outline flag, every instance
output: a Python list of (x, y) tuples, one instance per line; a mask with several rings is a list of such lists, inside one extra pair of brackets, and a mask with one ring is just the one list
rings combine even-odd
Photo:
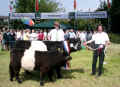
[(37, 13), (39, 10), (39, 6), (40, 0), (36, 0), (35, 4), (36, 10)]
[(110, 2), (111, 1), (107, 0), (108, 8), (110, 8), (111, 7)]
[(70, 49), (67, 41), (64, 41), (63, 45), (64, 43), (64, 47), (65, 51), (69, 56), (70, 52)]
[(77, 4), (76, 0), (74, 0), (74, 10), (76, 10)]
[(12, 12), (12, 7), (13, 6), (9, 5), (10, 12)]
[(12, 0), (10, 0), (9, 8), (11, 13), (13, 12), (14, 5), (14, 1)]

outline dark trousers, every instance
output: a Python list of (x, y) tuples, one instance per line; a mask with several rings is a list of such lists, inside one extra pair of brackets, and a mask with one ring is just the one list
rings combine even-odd
[[(104, 58), (105, 54), (104, 53), (105, 46), (99, 51), (100, 50), (95, 50), (93, 54), (93, 58), (92, 69), (92, 73), (95, 74), (96, 72), (96, 66), (98, 58), (99, 56), (99, 64), (98, 71), (98, 75), (101, 75), (102, 73), (103, 66)], [(99, 45), (95, 45), (96, 49)]]

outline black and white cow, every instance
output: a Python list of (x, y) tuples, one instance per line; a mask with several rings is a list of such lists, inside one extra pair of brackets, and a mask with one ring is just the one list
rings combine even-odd
[(66, 62), (67, 61), (71, 59), (71, 57), (67, 54), (66, 53), (65, 51), (64, 53), (64, 49), (63, 42), (59, 42), (43, 41), (16, 41), (15, 45), (13, 49), (11, 49), (10, 54), (10, 63), (9, 67), (10, 75), (10, 80), (13, 81), (13, 78), (16, 77), (16, 80), (20, 83), (22, 82), (19, 77), (19, 73), (21, 68), (22, 68), (27, 71), (40, 70), (40, 85), (43, 85), (43, 81), (45, 73), (47, 73), (49, 77), (50, 80), (52, 80), (52, 73), (50, 73), (54, 70), (56, 70), (57, 76), (59, 78), (61, 78), (61, 74), (60, 72), (61, 70), (60, 69), (62, 65), (63, 67)]
[(81, 48), (81, 42), (79, 38), (70, 38), (69, 40), (70, 48), (71, 52), (74, 51), (80, 50)]

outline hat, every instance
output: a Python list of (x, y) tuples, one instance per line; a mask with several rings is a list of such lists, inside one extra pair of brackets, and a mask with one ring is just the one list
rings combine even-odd
[(57, 22), (54, 22), (55, 27), (56, 26), (59, 26), (59, 22), (55, 21)]

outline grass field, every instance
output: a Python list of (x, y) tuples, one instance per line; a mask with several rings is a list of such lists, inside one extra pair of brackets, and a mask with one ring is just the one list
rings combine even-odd
[[(108, 47), (107, 56), (106, 54), (105, 62), (107, 62), (108, 63), (104, 65), (104, 73), (101, 77), (97, 78), (96, 76), (92, 76), (90, 75), (91, 71), (92, 56), (92, 52), (87, 50), (83, 50), (76, 52), (72, 53), (71, 55), (73, 58), (71, 62), (71, 70), (66, 71), (62, 71), (63, 75), (63, 79), (58, 80), (58, 79), (54, 82), (49, 82), (48, 80), (44, 87), (120, 87), (120, 44), (110, 44), (112, 45)], [(8, 64), (9, 66), (9, 52), (3, 51), (4, 52), (0, 52), (0, 87), (39, 87), (39, 74), (35, 72), (33, 75), (29, 76), (28, 75), (24, 75), (22, 71), (21, 72), (21, 76), (23, 79), (24, 80), (22, 84), (18, 84), (16, 81), (12, 82), (9, 81)]]

